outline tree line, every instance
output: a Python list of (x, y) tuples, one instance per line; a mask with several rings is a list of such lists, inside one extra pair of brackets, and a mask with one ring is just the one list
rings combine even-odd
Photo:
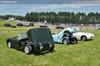
[(5, 16), (0, 15), (0, 18), (4, 19), (8, 19), (9, 17), (13, 17), (18, 20), (22, 20), (36, 22), (42, 22), (46, 21), (46, 22), (54, 24), (52, 23), (75, 23), (79, 24), (84, 23), (84, 24), (91, 23), (100, 23), (100, 13), (96, 12), (97, 13), (92, 12), (88, 13), (89, 14), (78, 12), (79, 13), (69, 12), (56, 12), (58, 13), (54, 12), (31, 12), (29, 13), (28, 13), (24, 16), (9, 15), (3, 15)]

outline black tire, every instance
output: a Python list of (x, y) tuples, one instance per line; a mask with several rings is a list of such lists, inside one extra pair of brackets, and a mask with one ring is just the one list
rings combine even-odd
[(24, 48), (25, 55), (26, 54), (31, 54), (32, 52), (32, 47), (30, 45), (26, 45)]
[(68, 39), (63, 39), (62, 43), (65, 45), (68, 45)]
[(10, 48), (12, 48), (12, 44), (9, 40), (7, 43), (7, 47)]
[(74, 38), (73, 43), (74, 44), (78, 43), (78, 42), (77, 38)]
[(81, 39), (83, 41), (87, 41), (87, 37), (86, 36), (82, 36)]

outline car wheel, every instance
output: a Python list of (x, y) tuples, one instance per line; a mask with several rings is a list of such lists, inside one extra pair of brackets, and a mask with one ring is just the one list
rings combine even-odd
[(86, 41), (87, 39), (87, 37), (86, 36), (82, 36), (81, 39), (82, 41)]
[(77, 38), (74, 38), (73, 43), (74, 44), (78, 43), (78, 42)]
[(8, 49), (9, 48), (12, 48), (12, 43), (9, 41), (7, 44)]
[(24, 51), (26, 54), (30, 54), (32, 51), (32, 47), (30, 45), (26, 45), (24, 49)]
[(68, 43), (68, 39), (64, 39), (63, 42), (64, 45), (67, 45)]

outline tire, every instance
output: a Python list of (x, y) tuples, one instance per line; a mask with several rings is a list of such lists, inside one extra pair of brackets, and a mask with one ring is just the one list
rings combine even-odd
[(25, 55), (26, 54), (31, 54), (32, 52), (32, 47), (30, 45), (26, 45), (24, 48)]
[(86, 36), (82, 36), (81, 39), (83, 41), (87, 41), (87, 37)]
[(61, 42), (65, 45), (69, 44), (68, 43), (68, 39), (65, 39)]
[(12, 48), (12, 44), (9, 40), (7, 43), (7, 47), (10, 48)]
[(74, 38), (73, 43), (74, 44), (78, 43), (78, 42), (77, 38)]

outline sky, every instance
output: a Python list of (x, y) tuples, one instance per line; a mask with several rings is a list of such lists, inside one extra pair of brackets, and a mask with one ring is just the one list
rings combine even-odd
[(100, 4), (100, 0), (0, 0), (0, 3), (12, 3), (10, 2), (15, 3), (22, 3), (26, 4), (24, 3), (31, 4), (67, 4), (71, 3), (69, 4), (78, 3), (82, 3), (80, 4), (85, 3), (91, 4), (89, 3), (95, 4), (93, 3), (98, 4), (96, 3)]
[(15, 15), (21, 15), (26, 16), (24, 15), (28, 12), (61, 12), (59, 11), (66, 12), (76, 12), (74, 13), (81, 12), (87, 13), (92, 12), (99, 12), (100, 14), (100, 0), (0, 0), (0, 15), (10, 15), (8, 14)]

